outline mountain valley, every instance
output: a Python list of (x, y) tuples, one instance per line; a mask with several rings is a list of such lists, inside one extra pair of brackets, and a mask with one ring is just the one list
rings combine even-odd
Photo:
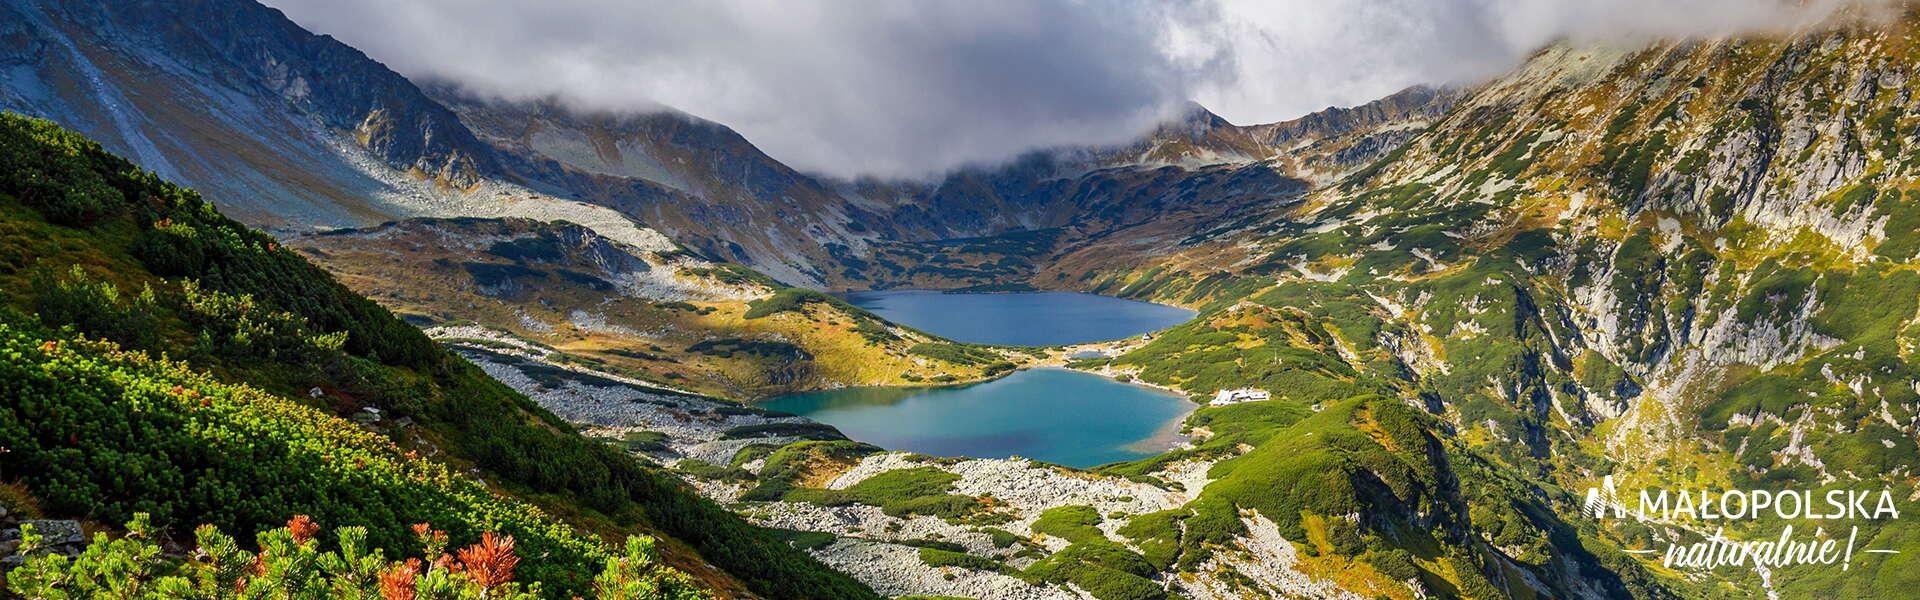
[[(515, 534), (546, 597), (607, 593), (587, 574), (618, 558), (621, 540), (658, 540), (649, 575), (689, 598), (1725, 598), (1896, 597), (1917, 585), (1920, 529), (1896, 519), (1722, 521), (1595, 514), (1588, 490), (1723, 490), (1884, 490), (1906, 507), (1920, 492), (1920, 103), (1920, 12), (1848, 10), (1800, 29), (1693, 40), (1560, 40), (1482, 84), (1410, 88), (1373, 102), (1272, 124), (1236, 125), (1194, 104), (1126, 145), (1048, 148), (920, 179), (839, 179), (791, 169), (728, 127), (683, 112), (613, 113), (481, 95), (448, 81), (412, 80), (251, 0), (103, 4), (0, 0), (0, 103), (6, 180), (0, 194), (2, 387), (16, 402), (0, 415), (0, 480), (48, 514), (110, 529), (146, 513), (178, 539), (201, 520), (241, 533), (308, 513), (328, 526), (362, 524), (389, 551), (413, 542), (406, 526), (426, 519), (469, 544), (483, 531)], [(1153, 456), (1077, 469), (1024, 458), (927, 456), (857, 441), (832, 426), (755, 406), (770, 397), (840, 388), (966, 386), (1034, 367), (1062, 367), (1177, 394), (1196, 405)], [(844, 292), (911, 289), (962, 292), (1077, 291), (1193, 309), (1194, 319), (1151, 334), (1070, 346), (1001, 346), (944, 338), (852, 304)], [(1848, 563), (1688, 570), (1663, 565), (1657, 550), (1708, 536), (1770, 540), (1783, 527), (1864, 550)], [(264, 442), (254, 451), (208, 420), (208, 408)], [(222, 453), (259, 452), (263, 467), (216, 459)], [(274, 489), (244, 504), (237, 490)]]

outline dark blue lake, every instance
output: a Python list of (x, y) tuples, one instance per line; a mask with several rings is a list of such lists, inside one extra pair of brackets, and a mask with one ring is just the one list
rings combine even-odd
[(1083, 293), (1059, 292), (962, 294), (915, 290), (850, 293), (846, 300), (893, 321), (958, 341), (991, 344), (1040, 346), (1074, 344), (1119, 339), (1170, 327), (1191, 319), (1195, 312), (1182, 308)]
[(1163, 452), (1178, 442), (1178, 422), (1195, 407), (1181, 396), (1066, 369), (1044, 368), (1020, 371), (998, 380), (971, 385), (936, 388), (855, 388), (781, 396), (759, 406), (800, 415), (835, 426), (851, 438), (891, 449), (941, 456), (996, 458), (1020, 456), (1079, 468), (1141, 458)]

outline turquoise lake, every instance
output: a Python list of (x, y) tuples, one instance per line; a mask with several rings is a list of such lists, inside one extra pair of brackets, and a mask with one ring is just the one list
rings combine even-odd
[(1195, 313), (1183, 308), (1082, 293), (1062, 292), (963, 294), (916, 290), (849, 293), (845, 298), (852, 303), (889, 319), (947, 338), (974, 343), (1035, 346), (1075, 344), (1118, 339), (1167, 328), (1191, 319)]
[(765, 402), (760, 407), (802, 415), (835, 426), (851, 438), (893, 450), (906, 450), (930, 455), (993, 458), (1020, 456), (1076, 468), (1146, 457), (1163, 452), (1177, 442), (1178, 421), (1195, 406), (1177, 395), (1066, 369), (1043, 368), (1020, 371), (998, 380), (971, 385), (935, 388), (855, 388), (788, 395)]
[[(765, 408), (801, 415), (836, 427), (851, 438), (886, 448), (940, 456), (995, 458), (1018, 456), (1074, 467), (1086, 467), (1160, 454), (1176, 443), (1179, 422), (1195, 405), (1177, 395), (1066, 369), (1046, 368), (1020, 371), (991, 382), (934, 388), (855, 388), (782, 396), (760, 405)], [(925, 291), (885, 291), (851, 294), (846, 300), (895, 321), (958, 341), (1014, 345), (1065, 345), (1130, 337), (1176, 325), (1193, 317), (1192, 310), (1080, 293), (953, 294)]]

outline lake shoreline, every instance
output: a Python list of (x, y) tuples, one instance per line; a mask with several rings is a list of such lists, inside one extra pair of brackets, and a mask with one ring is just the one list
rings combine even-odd
[(1148, 386), (1134, 385), (1075, 369), (1052, 366), (1016, 370), (995, 381), (945, 386), (935, 389), (878, 386), (786, 395), (759, 404), (758, 408), (798, 416), (834, 427), (850, 439), (894, 450), (941, 456), (993, 459), (1020, 456), (1079, 469), (1148, 458), (1179, 447), (1187, 438), (1181, 434), (1186, 420), (1196, 407), (1182, 395)]
[(1191, 444), (1195, 437), (1185, 434), (1186, 423), (1200, 406), (1194, 404), (1189, 409), (1166, 422), (1150, 436), (1135, 442), (1122, 446), (1123, 450), (1144, 453), (1151, 457), (1182, 449)]
[[(1061, 365), (1057, 367), (1104, 377), (1119, 383), (1151, 389), (1178, 396), (1197, 408), (1200, 404), (1191, 397), (1186, 391), (1140, 379), (1135, 371), (1105, 367), (1097, 370), (1089, 369), (1076, 369)], [(1120, 375), (1126, 375), (1128, 379), (1120, 379)]]
[[(1187, 308), (1086, 293), (1039, 290), (905, 290), (840, 293), (842, 300), (908, 328), (997, 353), (1011, 369), (974, 379), (847, 387), (779, 395), (754, 401), (758, 407), (804, 417), (836, 428), (848, 438), (890, 449), (940, 456), (987, 458), (1023, 456), (1076, 469), (1149, 458), (1190, 444), (1183, 431), (1197, 404), (1183, 391), (1123, 376), (1106, 364), (1097, 371), (1071, 367), (1075, 351), (1094, 351), (1111, 357), (1149, 343), (1154, 334), (1190, 321), (1198, 314)], [(945, 364), (932, 357), (918, 361), (920, 377), (954, 378), (939, 374)]]

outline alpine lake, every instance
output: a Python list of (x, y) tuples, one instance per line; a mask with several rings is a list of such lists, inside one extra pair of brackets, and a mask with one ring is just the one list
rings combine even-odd
[[(1146, 457), (1165, 451), (1177, 442), (1179, 424), (1195, 406), (1179, 395), (1067, 369), (1039, 368), (1018, 371), (994, 381), (955, 386), (906, 388), (884, 387), (853, 388), (786, 395), (759, 404), (764, 408), (800, 415), (837, 427), (850, 438), (888, 448), (932, 455), (984, 458), (1023, 457), (1073, 467), (1085, 467)], [(1036, 346), (1068, 345), (1120, 339), (1163, 329), (1189, 320), (1195, 314), (1187, 309), (1081, 293), (952, 293), (912, 290), (856, 293), (845, 296), (848, 301), (896, 322), (959, 341), (988, 344)]]

